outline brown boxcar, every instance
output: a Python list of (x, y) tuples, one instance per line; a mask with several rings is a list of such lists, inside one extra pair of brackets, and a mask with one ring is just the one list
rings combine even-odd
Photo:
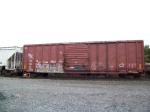
[(23, 50), (23, 71), (31, 73), (31, 72), (38, 73), (60, 73), (87, 74), (138, 74), (142, 73), (145, 69), (144, 56), (144, 44), (143, 40), (128, 40), (126, 41), (104, 41), (73, 43), (66, 43), (44, 44), (24, 45)]

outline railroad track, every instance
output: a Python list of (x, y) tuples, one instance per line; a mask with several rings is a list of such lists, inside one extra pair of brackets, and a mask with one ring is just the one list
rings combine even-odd
[[(10, 77), (13, 78), (19, 78), (23, 79), (21, 78), (28, 79), (47, 79), (62, 80), (92, 80), (107, 81), (105, 80), (110, 81), (150, 81), (150, 77), (146, 77), (148, 76), (143, 75), (139, 78), (121, 78), (117, 76), (119, 75), (115, 75), (103, 76), (104, 75), (97, 76), (93, 75), (89, 76), (73, 75), (69, 75), (71, 74), (67, 75), (62, 75), (64, 76), (60, 75), (48, 75), (47, 77), (43, 77), (42, 75), (31, 77), (16, 76), (16, 75)], [(0, 75), (1, 77), (5, 77), (7, 76), (1, 75)]]

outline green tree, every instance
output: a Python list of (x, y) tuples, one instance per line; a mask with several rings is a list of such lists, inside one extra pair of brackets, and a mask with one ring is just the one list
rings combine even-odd
[(145, 45), (144, 48), (145, 60), (145, 62), (150, 63), (150, 49), (149, 45)]

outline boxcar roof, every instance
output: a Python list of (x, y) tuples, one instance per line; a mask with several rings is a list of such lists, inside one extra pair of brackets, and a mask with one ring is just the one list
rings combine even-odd
[(79, 44), (83, 43), (87, 44), (85, 43), (116, 43), (121, 42), (119, 43), (124, 42), (145, 42), (142, 40), (115, 40), (113, 41), (92, 41), (78, 42), (68, 42), (58, 43), (60, 42), (56, 43), (48, 43), (34, 44), (24, 44), (24, 46), (29, 46), (38, 45), (42, 45), (55, 44), (74, 44), (81, 43)]

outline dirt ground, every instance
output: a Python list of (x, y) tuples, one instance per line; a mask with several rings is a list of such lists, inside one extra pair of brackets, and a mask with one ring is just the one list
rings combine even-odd
[(97, 80), (93, 80), (87, 79), (89, 80), (76, 79), (78, 80), (70, 79), (38, 79), (20, 78), (16, 78), (0, 77), (0, 112), (150, 112), (150, 80), (109, 80), (100, 80), (102, 79)]

